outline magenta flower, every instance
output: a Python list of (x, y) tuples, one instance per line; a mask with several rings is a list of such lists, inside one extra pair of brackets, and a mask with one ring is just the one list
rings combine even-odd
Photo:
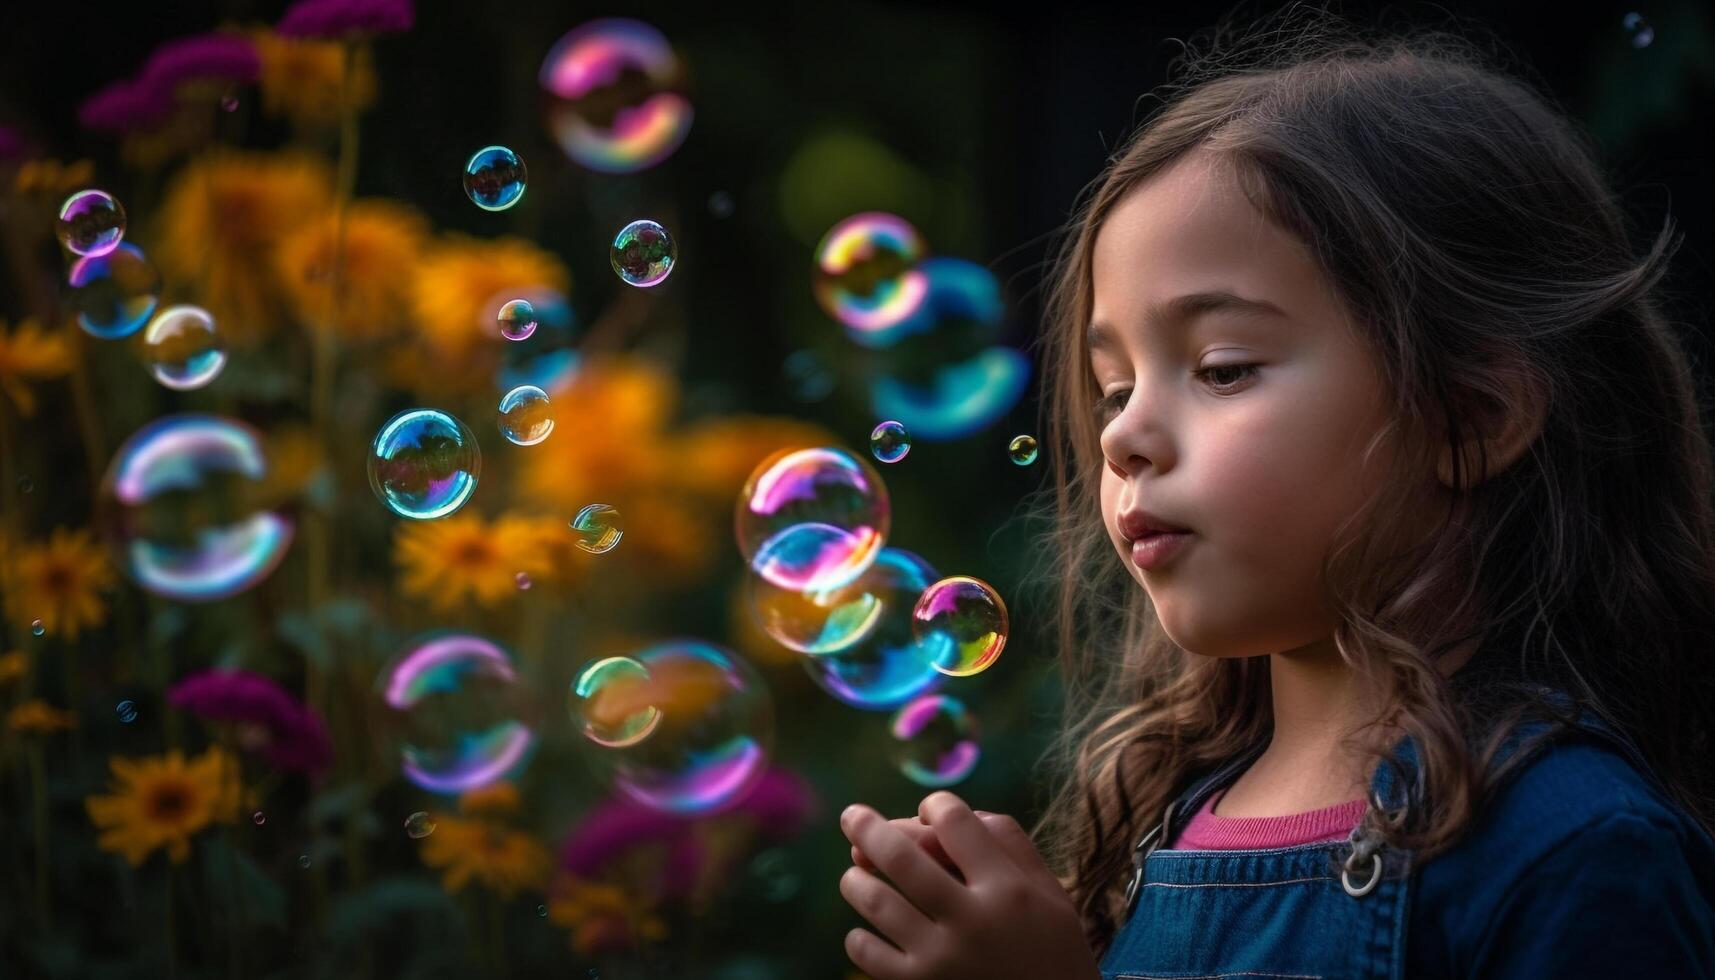
[(23, 158), (25, 154), (25, 145), (22, 135), (14, 128), (7, 126), (0, 126), (0, 161), (9, 161)]
[(216, 32), (174, 39), (159, 46), (150, 56), (140, 74), (140, 83), (154, 87), (156, 91), (172, 93), (182, 81), (210, 79), (240, 83), (253, 83), (260, 77), (260, 57), (253, 43), (242, 35)]
[(400, 32), (410, 29), (414, 21), (414, 11), (410, 0), (300, 0), (287, 9), (275, 29), (281, 36), (332, 39), (342, 39), (352, 35), (372, 36)]
[(171, 97), (152, 85), (140, 80), (124, 79), (106, 86), (84, 101), (79, 108), (78, 115), (80, 124), (87, 129), (120, 133), (127, 133), (156, 126), (170, 116), (173, 106)]
[(270, 763), (280, 769), (315, 774), (329, 768), (334, 753), (324, 722), (313, 710), (299, 703), (274, 681), (261, 674), (240, 670), (210, 669), (191, 674), (173, 686), (168, 693), (169, 703), (211, 721), (237, 724), (242, 748), (258, 752)]
[(664, 813), (642, 805), (626, 797), (615, 797), (596, 807), (574, 828), (562, 846), (559, 867), (582, 879), (597, 879), (612, 862), (635, 847), (661, 845), (666, 852), (653, 890), (662, 897), (690, 895), (709, 870), (703, 835), (697, 832), (699, 826), (722, 821), (740, 821), (766, 837), (777, 840), (793, 836), (818, 807), (813, 791), (800, 777), (786, 769), (771, 766), (739, 803), (714, 816), (683, 816)]

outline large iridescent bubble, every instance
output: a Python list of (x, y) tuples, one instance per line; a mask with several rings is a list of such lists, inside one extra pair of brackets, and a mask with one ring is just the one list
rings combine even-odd
[[(835, 446), (779, 451), (761, 462), (748, 479), (737, 502), (735, 524), (738, 546), (755, 573), (763, 575), (780, 588), (823, 592), (843, 586), (865, 571), (885, 544), (892, 517), (886, 488), (872, 467), (854, 454)], [(816, 525), (817, 533), (782, 536), (797, 525)]]
[(650, 707), (660, 713), (646, 737), (622, 746), (608, 747), (586, 738), (581, 744), (599, 773), (610, 775), (616, 788), (640, 804), (664, 813), (698, 815), (716, 812), (741, 800), (763, 774), (772, 751), (774, 718), (771, 697), (760, 676), (738, 656), (719, 646), (695, 639), (678, 639), (655, 645), (629, 658), (644, 669), (648, 680), (629, 693), (624, 715)]
[(847, 326), (851, 338), (866, 347), (886, 347), (897, 339), (895, 327), (917, 311), (928, 295), (929, 280), (915, 268), (925, 251), (924, 241), (914, 227), (900, 217), (883, 212), (864, 212), (844, 219), (826, 233), (816, 250), (812, 287), (817, 300), (828, 314)]
[(415, 785), (430, 792), (457, 794), (485, 786), (516, 771), (525, 761), (536, 740), (532, 725), (539, 711), (518, 679), (510, 655), (496, 643), (474, 634), (440, 633), (417, 639), (382, 670), (377, 679), (384, 729), (397, 740), (402, 773)]
[(585, 168), (602, 173), (633, 173), (661, 163), (684, 142), (692, 122), (692, 106), (683, 93), (684, 71), (665, 35), (647, 23), (625, 18), (605, 18), (588, 22), (561, 37), (547, 53), (538, 76), (546, 97), (546, 122), (550, 133), (569, 159)]
[(569, 712), (585, 736), (596, 744), (609, 748), (621, 748), (636, 744), (653, 733), (661, 718), (661, 710), (648, 701), (653, 693), (649, 671), (641, 663), (628, 657), (604, 657), (586, 664), (573, 680), (568, 698)]
[(417, 408), (398, 413), (383, 425), (372, 442), (368, 473), (372, 489), (384, 505), (400, 516), (415, 519), (436, 519), (458, 511), (473, 493), (480, 475), (481, 455), (475, 436), (458, 418), (436, 409)]
[(131, 335), (144, 326), (157, 307), (161, 285), (160, 273), (138, 247), (128, 242), (122, 242), (106, 254), (79, 258), (71, 267), (68, 278), (70, 306), (76, 311), (79, 326), (91, 335), (104, 339), (118, 339)]
[(934, 668), (951, 676), (966, 676), (984, 671), (997, 660), (1010, 633), (1009, 617), (1004, 601), (993, 587), (979, 579), (967, 576), (953, 576), (935, 582), (922, 592), (913, 610), (913, 631), (918, 640), (935, 651)]
[(294, 524), (284, 513), (264, 505), (257, 490), (269, 469), (258, 433), (243, 423), (214, 415), (178, 414), (158, 419), (134, 433), (118, 450), (103, 479), (98, 507), (99, 522), (121, 568), (140, 586), (157, 595), (189, 603), (216, 600), (242, 592), (266, 578), (283, 559), (293, 538)]
[(980, 756), (977, 726), (968, 709), (956, 698), (937, 693), (923, 695), (902, 706), (891, 720), (889, 731), (893, 738), (893, 761), (900, 771), (913, 782), (922, 787), (944, 787), (961, 781), (973, 770)]
[(850, 533), (821, 524), (798, 524), (773, 536), (752, 561), (752, 572), (746, 580), (746, 603), (760, 628), (782, 645), (802, 653), (823, 654), (841, 650), (863, 639), (874, 628), (881, 611), (880, 598), (868, 589), (866, 579), (876, 566), (844, 585), (824, 590), (805, 589), (798, 583), (815, 580), (822, 571), (821, 558), (829, 552), (842, 553), (850, 541)]
[(875, 599), (877, 608), (870, 629), (853, 644), (822, 655), (799, 658), (806, 672), (822, 689), (846, 705), (865, 710), (891, 710), (918, 695), (936, 689), (947, 677), (932, 666), (948, 656), (943, 639), (932, 636), (926, 644), (914, 636), (912, 611), (921, 592), (938, 577), (936, 571), (917, 554), (891, 546), (882, 550), (869, 570), (849, 587)]

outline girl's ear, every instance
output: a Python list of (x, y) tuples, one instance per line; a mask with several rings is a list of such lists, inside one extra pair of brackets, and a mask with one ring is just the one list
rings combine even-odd
[(1442, 449), (1437, 465), (1438, 478), (1443, 485), (1452, 489), (1469, 490), (1509, 468), (1539, 436), (1545, 423), (1549, 404), (1547, 385), (1536, 380), (1530, 372), (1514, 375), (1504, 392), (1479, 394), (1479, 399), (1488, 403), (1488, 408), (1475, 417), (1482, 432), (1464, 440), (1459, 448), (1463, 455), (1463, 469), (1459, 486), (1454, 486), (1453, 447), (1449, 444)]

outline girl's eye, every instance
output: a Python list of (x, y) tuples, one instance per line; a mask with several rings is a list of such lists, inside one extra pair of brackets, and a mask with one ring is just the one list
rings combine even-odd
[[(1192, 373), (1198, 380), (1213, 381), (1210, 387), (1219, 393), (1230, 393), (1245, 380), (1257, 373), (1258, 365), (1246, 363), (1214, 365)], [(1131, 389), (1120, 389), (1100, 399), (1095, 406), (1095, 414), (1099, 422), (1105, 426), (1123, 410)], [(1232, 379), (1225, 381), (1215, 380), (1217, 375)]]

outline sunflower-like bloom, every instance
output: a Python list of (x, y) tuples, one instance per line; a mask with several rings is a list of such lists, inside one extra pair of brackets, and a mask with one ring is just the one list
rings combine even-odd
[(76, 726), (76, 713), (55, 708), (38, 698), (21, 702), (8, 713), (6, 723), (7, 730), (15, 734), (32, 733), (45, 733), (68, 730)]
[(553, 922), (571, 930), (571, 945), (582, 956), (632, 949), (641, 941), (659, 941), (667, 935), (666, 927), (652, 905), (615, 884), (586, 880), (571, 874), (562, 874), (556, 880), (553, 896), (549, 904), (549, 917)]
[(79, 189), (90, 186), (94, 179), (94, 163), (87, 159), (66, 163), (52, 159), (43, 158), (26, 161), (20, 164), (14, 177), (14, 190), (21, 196), (40, 196), (48, 198), (61, 198)]
[(71, 531), (57, 527), (45, 543), (21, 547), (7, 569), (6, 607), (10, 619), (23, 625), (39, 619), (45, 630), (74, 640), (82, 628), (100, 625), (108, 614), (99, 592), (113, 583), (115, 576), (105, 554), (88, 530)]
[(69, 373), (73, 365), (73, 353), (70, 341), (63, 335), (44, 332), (33, 318), (26, 318), (14, 329), (8, 330), (0, 320), (0, 390), (17, 408), (20, 415), (28, 417), (34, 414), (36, 402), (28, 383), (59, 377)]
[(236, 758), (214, 746), (190, 762), (176, 749), (163, 755), (136, 758), (110, 757), (113, 776), (110, 794), (89, 796), (85, 801), (86, 810), (101, 833), (97, 844), (103, 849), (122, 854), (132, 866), (140, 866), (154, 850), (165, 847), (173, 864), (188, 859), (190, 838), (215, 821), (230, 822), (236, 819), (241, 795)]
[(427, 221), (413, 209), (387, 199), (356, 201), (346, 211), (339, 308), (334, 308), (335, 277), (332, 273), (337, 249), (338, 218), (333, 214), (299, 228), (282, 240), (276, 256), (278, 274), (299, 321), (314, 329), (335, 329), (343, 336), (358, 338), (382, 338), (407, 325), (410, 308), (411, 272), (416, 265), (428, 233)]
[(525, 239), (509, 237), (485, 240), (450, 233), (428, 249), (416, 267), (411, 288), (415, 317), (424, 339), (435, 352), (452, 362), (485, 343), (493, 350), (503, 341), (499, 336), (496, 318), (502, 295), (508, 290), (549, 289), (564, 293), (569, 287), (569, 275), (559, 259)]
[(492, 608), (519, 591), (517, 575), (522, 572), (533, 580), (551, 577), (557, 569), (552, 555), (541, 549), (542, 529), (535, 520), (506, 514), (491, 523), (476, 514), (460, 514), (432, 521), (401, 523), (396, 532), (393, 557), (403, 573), (401, 588), (406, 594), (425, 599), (439, 609), (453, 609), (468, 599), (485, 608)]
[(29, 667), (29, 659), (27, 654), (20, 650), (14, 650), (0, 656), (0, 685), (8, 684), (23, 679), (28, 675)]
[(443, 888), (450, 893), (457, 893), (473, 880), (507, 899), (522, 890), (542, 887), (550, 873), (551, 856), (548, 850), (530, 834), (484, 819), (464, 819), (434, 813), (435, 832), (422, 839), (421, 858), (427, 866), (443, 870)]
[[(270, 116), (285, 117), (297, 126), (310, 129), (331, 127), (339, 122), (345, 65), (343, 46), (340, 42), (283, 36), (269, 29), (258, 29), (249, 34), (261, 58), (260, 90), (263, 110)], [(355, 108), (362, 109), (372, 104), (376, 98), (377, 83), (368, 46), (357, 48), (350, 93)]]
[[(665, 431), (678, 399), (674, 380), (663, 370), (641, 359), (616, 358), (587, 362), (572, 383), (554, 398), (554, 410), (562, 420), (591, 420), (579, 426), (577, 452), (528, 453), (521, 474), (521, 491), (532, 501), (574, 511), (588, 502), (605, 502), (622, 510), (634, 492), (661, 485), (676, 462), (669, 457)], [(627, 538), (637, 525), (628, 521)]]
[(218, 151), (187, 164), (170, 182), (161, 209), (161, 241), (152, 255), (165, 278), (187, 284), (215, 318), (229, 343), (247, 343), (264, 336), (276, 325), (285, 299), (276, 270), (275, 250), (294, 230), (328, 215), (333, 195), (331, 171), (325, 161), (306, 154)]

